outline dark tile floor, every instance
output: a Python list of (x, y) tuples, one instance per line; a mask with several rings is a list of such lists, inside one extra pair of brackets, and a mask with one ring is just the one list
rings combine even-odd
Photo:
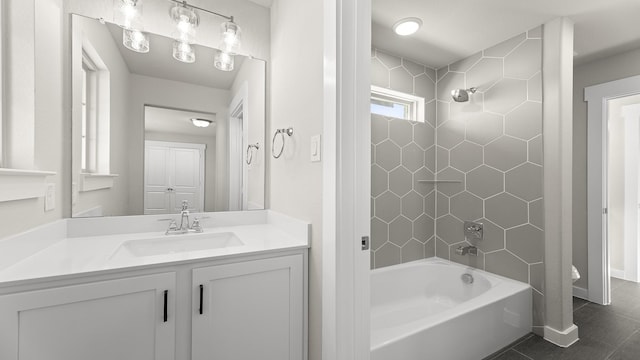
[(574, 322), (579, 328), (580, 341), (568, 348), (562, 348), (554, 345), (533, 334), (528, 335), (506, 348), (484, 360), (619, 360), (640, 360), (640, 284), (612, 278), (612, 304), (608, 306), (599, 305), (577, 298), (573, 299), (574, 315)]

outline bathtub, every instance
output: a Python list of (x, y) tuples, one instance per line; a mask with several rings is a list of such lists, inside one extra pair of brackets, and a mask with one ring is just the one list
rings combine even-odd
[[(531, 287), (527, 284), (437, 258), (431, 258), (373, 270), (371, 274), (371, 360), (480, 360), (508, 345), (531, 331), (532, 323), (532, 300)], [(473, 278), (473, 283), (465, 283), (462, 279), (463, 274), (470, 274)]]

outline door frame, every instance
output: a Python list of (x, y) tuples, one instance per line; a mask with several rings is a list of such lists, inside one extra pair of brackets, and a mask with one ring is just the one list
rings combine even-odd
[[(228, 137), (228, 163), (227, 167), (229, 175), (229, 197), (228, 204), (230, 210), (232, 207), (232, 195), (234, 187), (231, 180), (232, 172), (234, 165), (231, 160), (232, 157), (238, 157), (241, 159), (240, 164), (242, 172), (242, 183), (239, 190), (241, 193), (241, 209), (235, 210), (248, 210), (248, 167), (245, 161), (245, 152), (243, 151), (248, 145), (248, 127), (250, 114), (248, 105), (249, 97), (248, 83), (245, 80), (236, 93), (230, 103), (229, 108)], [(237, 138), (232, 133), (238, 129), (232, 124), (239, 116), (242, 116), (241, 121), (241, 132), (242, 143), (238, 146), (231, 140)], [(237, 149), (232, 149), (233, 145)]]
[(587, 103), (587, 158), (588, 162), (587, 173), (587, 224), (588, 260), (588, 300), (599, 304), (606, 305), (611, 303), (610, 284), (610, 269), (607, 232), (607, 216), (606, 212), (607, 204), (607, 173), (606, 175), (608, 148), (607, 134), (608, 100), (633, 95), (640, 94), (640, 75), (591, 86), (585, 88), (584, 99)]

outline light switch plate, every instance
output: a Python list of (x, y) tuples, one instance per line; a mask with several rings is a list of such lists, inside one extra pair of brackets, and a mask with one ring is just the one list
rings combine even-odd
[(311, 162), (317, 162), (321, 161), (321, 135), (315, 135), (311, 137), (310, 148), (310, 158)]
[(47, 183), (46, 186), (45, 195), (44, 199), (45, 211), (51, 211), (55, 209), (55, 183)]

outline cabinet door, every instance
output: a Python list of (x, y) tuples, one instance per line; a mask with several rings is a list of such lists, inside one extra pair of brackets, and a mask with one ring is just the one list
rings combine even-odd
[(194, 291), (192, 333), (192, 360), (287, 360), (303, 360), (304, 323), (303, 292), (303, 259), (301, 254), (289, 256), (202, 268), (193, 270), (193, 281)]
[(0, 297), (0, 360), (169, 360), (174, 359), (175, 329), (175, 273), (165, 273), (155, 275), (136, 277), (6, 295)]

